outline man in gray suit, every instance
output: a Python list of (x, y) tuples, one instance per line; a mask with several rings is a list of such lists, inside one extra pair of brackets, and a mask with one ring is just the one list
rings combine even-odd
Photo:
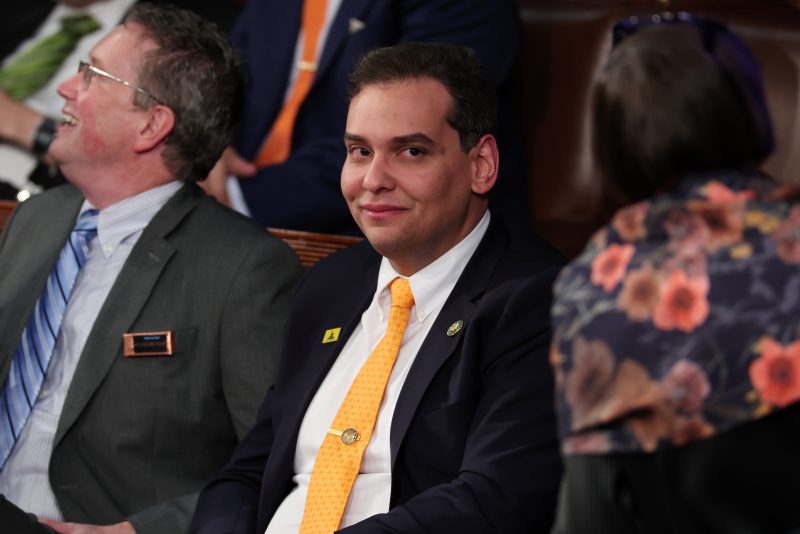
[[(202, 483), (220, 469), (255, 418), (258, 403), (271, 383), (289, 296), (301, 270), (290, 248), (252, 223), (205, 196), (192, 182), (205, 176), (228, 142), (239, 105), (242, 82), (238, 62), (228, 43), (209, 23), (187, 12), (141, 4), (94, 48), (75, 76), (58, 87), (64, 100), (63, 120), (49, 152), (71, 183), (37, 196), (17, 208), (0, 242), (0, 493), (22, 509), (56, 521), (47, 523), (60, 532), (185, 532)], [(65, 258), (78, 266), (71, 291), (62, 271)], [(53, 339), (52, 351), (43, 351), (48, 330)], [(36, 366), (43, 368), (39, 381), (33, 378)], [(108, 525), (102, 528), (59, 521)]]

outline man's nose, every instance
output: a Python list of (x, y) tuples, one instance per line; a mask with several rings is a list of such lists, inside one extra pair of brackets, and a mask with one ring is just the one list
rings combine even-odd
[(65, 99), (70, 100), (75, 98), (82, 82), (82, 73), (76, 73), (57, 86), (57, 93)]
[(394, 181), (392, 177), (392, 169), (386, 156), (379, 154), (375, 154), (372, 159), (362, 181), (362, 186), (365, 190), (376, 191), (383, 189), (391, 189), (393, 185)]

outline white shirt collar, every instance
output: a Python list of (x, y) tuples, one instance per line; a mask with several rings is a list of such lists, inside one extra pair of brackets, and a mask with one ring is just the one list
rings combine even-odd
[(412, 320), (422, 321), (433, 311), (439, 308), (450, 294), (467, 263), (474, 253), (488, 228), (490, 220), (490, 215), (488, 209), (479, 222), (468, 235), (444, 254), (422, 269), (409, 277), (402, 276), (393, 268), (389, 260), (384, 256), (381, 261), (375, 297), (379, 302), (379, 310), (388, 309), (388, 301), (390, 300), (389, 283), (396, 278), (408, 278), (414, 298), (415, 305), (412, 311)]
[[(110, 256), (120, 243), (129, 237), (143, 230), (155, 215), (174, 194), (183, 186), (182, 182), (175, 180), (127, 198), (107, 207), (99, 212), (97, 238), (103, 252), (106, 256)], [(79, 215), (90, 209), (96, 209), (88, 200), (84, 200)]]

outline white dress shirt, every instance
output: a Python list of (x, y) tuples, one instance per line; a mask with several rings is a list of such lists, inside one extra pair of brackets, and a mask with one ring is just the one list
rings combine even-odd
[[(65, 100), (57, 94), (56, 89), (62, 82), (77, 73), (79, 60), (88, 60), (89, 52), (109, 30), (119, 23), (127, 11), (136, 0), (107, 0), (82, 8), (76, 8), (58, 3), (32, 37), (20, 44), (16, 51), (5, 58), (4, 65), (13, 61), (19, 55), (44, 37), (51, 35), (60, 30), (60, 22), (63, 17), (82, 13), (90, 14), (100, 25), (100, 29), (83, 37), (71, 54), (67, 57), (51, 80), (37, 92), (23, 101), (27, 106), (46, 116), (59, 117)], [(37, 158), (28, 152), (8, 143), (0, 142), (0, 180), (7, 181), (19, 189), (26, 188), (37, 193), (41, 187), (28, 182), (28, 177), (37, 164)]]
[[(173, 181), (126, 199), (99, 212), (97, 237), (91, 241), (87, 259), (78, 276), (67, 304), (52, 357), (40, 393), (18, 440), (0, 474), (0, 493), (21, 508), (40, 517), (62, 520), (63, 516), (57, 504), (48, 476), (48, 468), (59, 418), (76, 368), (85, 344), (99, 312), (109, 292), (133, 247), (153, 217), (181, 186), (181, 182)], [(88, 201), (84, 201), (80, 214), (93, 207)]]
[[(391, 490), (391, 467), (390, 430), (395, 407), (406, 377), (423, 342), (466, 265), (488, 228), (490, 217), (488, 210), (469, 235), (437, 260), (408, 278), (415, 301), (397, 358), (389, 379), (371, 440), (365, 451), (360, 470), (355, 482), (340, 525), (346, 527), (379, 513), (388, 512)], [(356, 376), (372, 351), (386, 331), (391, 298), (389, 287), (390, 282), (399, 276), (387, 259), (382, 258), (375, 294), (369, 306), (315, 395), (306, 412), (299, 432), (294, 461), (294, 488), (281, 504), (268, 526), (265, 534), (289, 534), (298, 532), (303, 513), (313, 465), (324, 437)]]

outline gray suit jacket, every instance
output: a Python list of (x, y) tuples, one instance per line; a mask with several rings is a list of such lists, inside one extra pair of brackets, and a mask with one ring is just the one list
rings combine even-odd
[[(209, 199), (195, 185), (186, 185), (159, 211), (141, 235), (112, 288), (89, 335), (67, 395), (55, 437), (48, 476), (66, 520), (104, 524), (129, 518), (139, 532), (172, 533), (186, 531), (201, 484), (219, 470), (253, 421), (264, 393), (273, 380), (289, 298), (302, 269), (290, 248), (243, 217)], [(69, 184), (34, 197), (17, 208), (0, 240), (0, 380), (5, 381), (14, 350), (41, 290), (72, 227), (84, 197)], [(174, 332), (174, 355), (169, 357), (123, 357), (122, 333), (168, 331)]]

